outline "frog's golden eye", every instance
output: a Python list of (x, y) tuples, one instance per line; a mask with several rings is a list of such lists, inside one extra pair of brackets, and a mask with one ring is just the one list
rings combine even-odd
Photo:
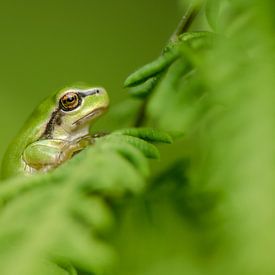
[(60, 106), (63, 111), (71, 111), (77, 108), (81, 103), (81, 99), (78, 94), (73, 92), (70, 92), (66, 94), (60, 99)]

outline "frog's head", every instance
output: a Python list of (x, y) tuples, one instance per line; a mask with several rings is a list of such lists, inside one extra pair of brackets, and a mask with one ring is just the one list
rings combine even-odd
[[(87, 88), (83, 89), (75, 88), (68, 88), (57, 93), (56, 97), (56, 101), (58, 105), (58, 109), (60, 120), (59, 122), (64, 130), (68, 133), (73, 132), (88, 126), (107, 110), (109, 103), (109, 98), (107, 93), (104, 88), (95, 87), (97, 88)], [(58, 124), (58, 121), (55, 122)]]

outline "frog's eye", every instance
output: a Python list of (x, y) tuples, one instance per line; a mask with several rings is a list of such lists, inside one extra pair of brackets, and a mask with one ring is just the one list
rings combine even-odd
[(71, 111), (77, 108), (81, 103), (81, 99), (78, 94), (73, 92), (70, 92), (66, 94), (61, 98), (59, 103), (62, 110), (65, 111)]

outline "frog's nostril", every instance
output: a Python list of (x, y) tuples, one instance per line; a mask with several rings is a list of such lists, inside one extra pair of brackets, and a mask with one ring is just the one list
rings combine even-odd
[(95, 94), (101, 95), (106, 93), (105, 89), (100, 87), (98, 88), (96, 88), (92, 91), (94, 91), (94, 95)]

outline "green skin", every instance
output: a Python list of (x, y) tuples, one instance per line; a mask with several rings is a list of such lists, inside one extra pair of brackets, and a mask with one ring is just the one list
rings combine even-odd
[[(107, 92), (102, 88), (87, 88), (83, 89), (72, 87), (62, 90), (47, 98), (36, 108), (6, 152), (3, 160), (1, 172), (1, 178), (3, 179), (22, 174), (27, 175), (49, 171), (60, 165), (93, 142), (93, 139), (89, 132), (90, 125), (107, 110), (109, 103), (109, 98)], [(75, 109), (68, 111), (64, 111), (60, 105), (60, 99), (69, 92), (77, 93), (81, 103)]]

